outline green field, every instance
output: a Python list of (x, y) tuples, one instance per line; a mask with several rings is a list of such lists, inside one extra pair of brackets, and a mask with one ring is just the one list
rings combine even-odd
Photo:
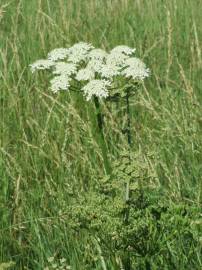
[[(0, 141), (0, 269), (6, 269), (1, 263), (13, 261), (17, 264), (9, 269), (17, 269), (43, 270), (48, 264), (48, 258), (55, 256), (55, 260), (65, 258), (73, 270), (92, 269), (120, 269), (114, 255), (100, 254), (98, 249), (90, 239), (89, 234), (82, 231), (75, 235), (69, 227), (68, 208), (71, 204), (72, 194), (84, 194), (94, 187), (104, 173), (103, 154), (100, 147), (93, 102), (87, 102), (80, 96), (63, 92), (54, 95), (49, 88), (49, 75), (45, 73), (32, 74), (28, 65), (38, 59), (45, 58), (48, 52), (54, 48), (71, 46), (75, 43), (81, 41), (92, 43), (95, 47), (111, 50), (114, 46), (123, 44), (136, 48), (136, 55), (142, 59), (151, 70), (151, 75), (140, 88), (135, 97), (131, 98), (132, 130), (133, 141), (132, 150), (142, 156), (149, 150), (153, 156), (149, 164), (156, 176), (155, 185), (164, 192), (165, 199), (168, 203), (181, 204), (200, 209), (202, 202), (202, 18), (202, 0), (15, 0), (11, 1), (0, 0), (0, 128), (1, 134)], [(127, 139), (121, 131), (125, 126), (124, 103), (115, 104), (101, 104), (105, 122), (104, 131), (108, 151), (107, 155), (110, 163), (117, 159), (121, 150), (127, 149)], [(152, 263), (130, 269), (156, 269), (197, 270), (202, 269), (202, 236), (196, 244), (181, 255), (170, 248), (173, 260), (170, 264), (166, 261)], [(197, 222), (202, 226), (201, 218)], [(169, 243), (162, 243), (162, 248)]]

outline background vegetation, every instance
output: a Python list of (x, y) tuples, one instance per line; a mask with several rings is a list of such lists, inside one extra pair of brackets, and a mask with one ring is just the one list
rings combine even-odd
[[(90, 269), (85, 266), (87, 260), (94, 260), (93, 249), (97, 255), (97, 249), (89, 244), (88, 236), (83, 234), (76, 238), (68, 228), (67, 207), (70, 203), (70, 195), (74, 186), (81, 195), (97, 182), (98, 178), (104, 171), (101, 151), (98, 145), (97, 130), (95, 124), (95, 113), (93, 104), (84, 102), (83, 98), (65, 93), (53, 95), (48, 88), (48, 75), (42, 73), (32, 76), (28, 65), (38, 59), (45, 57), (50, 50), (59, 47), (67, 47), (79, 41), (85, 41), (108, 50), (120, 44), (136, 47), (137, 55), (151, 68), (151, 76), (145, 83), (132, 101), (132, 120), (133, 148), (143, 155), (148, 150), (153, 152), (152, 169), (158, 177), (157, 185), (165, 191), (167, 200), (175, 202), (185, 202), (195, 207), (201, 207), (202, 191), (202, 116), (201, 112), (202, 96), (202, 33), (201, 0), (59, 0), (19, 0), (7, 1), (1, 0), (0, 7), (0, 87), (1, 114), (0, 128), (1, 132), (0, 169), (0, 261), (5, 262), (12, 261), (17, 262), (13, 269), (43, 269), (48, 263), (47, 259), (54, 255), (66, 258), (72, 269)], [(119, 151), (127, 148), (127, 141), (121, 131), (124, 127), (126, 119), (122, 121), (124, 105), (120, 103), (112, 106), (103, 106), (105, 121), (105, 133), (111, 162), (117, 159)], [(202, 264), (198, 251), (198, 260), (194, 267), (199, 270)], [(102, 263), (97, 259), (94, 269), (102, 269)], [(109, 269), (114, 269), (113, 265), (109, 263)], [(85, 257), (81, 255), (85, 248)], [(187, 269), (191, 269), (187, 260)]]

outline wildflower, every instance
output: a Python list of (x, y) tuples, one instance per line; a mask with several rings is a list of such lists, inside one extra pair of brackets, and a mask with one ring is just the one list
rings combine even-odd
[(149, 76), (150, 71), (146, 66), (140, 59), (133, 57), (128, 59), (125, 62), (125, 66), (126, 68), (122, 71), (122, 75), (124, 75), (126, 77), (133, 77), (131, 78), (136, 79), (143, 80), (144, 78)]
[(84, 42), (80, 42), (78, 43), (77, 43), (68, 49), (68, 61), (74, 63), (78, 63), (82, 61), (86, 61), (88, 54), (88, 53), (93, 47), (92, 45)]
[(64, 75), (59, 75), (61, 76), (57, 76), (53, 78), (50, 82), (51, 82), (51, 90), (55, 93), (60, 90), (68, 90), (70, 85), (70, 80), (71, 80), (68, 76)]
[(93, 59), (89, 61), (87, 65), (87, 68), (94, 71), (94, 72), (98, 72), (99, 73), (102, 69), (104, 65), (104, 62), (100, 59)]
[(107, 57), (106, 62), (107, 65), (116, 66), (123, 67), (124, 63), (125, 65), (125, 60), (129, 58), (128, 56), (122, 53), (114, 51), (115, 52), (111, 52)]
[(53, 61), (45, 59), (42, 59), (38, 60), (32, 64), (30, 66), (32, 74), (33, 73), (37, 70), (39, 70), (50, 69), (53, 65), (54, 67), (55, 63)]
[(100, 98), (104, 97), (105, 98), (109, 95), (107, 87), (108, 87), (112, 84), (109, 81), (105, 80), (92, 80), (81, 89), (84, 91), (84, 95), (86, 96), (86, 100), (89, 101), (92, 97), (94, 95)]
[(107, 52), (101, 49), (94, 49), (90, 51), (88, 55), (89, 59), (94, 60), (102, 60), (102, 62), (105, 58), (106, 60), (107, 54), (108, 56)]
[(55, 69), (53, 73), (59, 75), (65, 75), (69, 76), (76, 73), (77, 69), (76, 65), (74, 63), (58, 62), (57, 62), (55, 66)]
[(116, 76), (120, 74), (120, 67), (119, 67), (115, 65), (108, 65), (110, 64), (102, 66), (101, 70), (100, 71), (101, 77), (105, 78), (110, 79), (114, 76)]
[(87, 81), (87, 84), (82, 89), (87, 100), (90, 100), (94, 96), (106, 98), (109, 95), (108, 88), (113, 82), (114, 77), (119, 76), (136, 80), (143, 80), (144, 78), (149, 76), (150, 71), (141, 60), (132, 56), (136, 49), (123, 45), (116, 46), (108, 53), (102, 49), (96, 49), (90, 44), (83, 42), (79, 42), (68, 48), (57, 48), (48, 53), (48, 59), (44, 60), (44, 59), (37, 61), (31, 65), (31, 71), (34, 72), (38, 69), (51, 69), (56, 76), (51, 80), (51, 88), (54, 93), (60, 90), (69, 90), (72, 77), (79, 81)]
[(115, 76), (120, 75), (120, 71), (125, 65), (125, 61), (128, 57), (129, 56), (125, 55), (122, 53), (114, 51), (109, 54), (108, 55), (106, 59), (106, 64), (102, 66), (101, 70), (100, 71), (101, 77), (107, 78), (109, 79)]
[(48, 59), (54, 61), (61, 60), (65, 59), (68, 55), (68, 49), (66, 48), (57, 48), (53, 50), (49, 53), (48, 54)]
[(122, 53), (114, 51), (109, 54), (108, 55), (106, 59), (106, 64), (102, 66), (101, 70), (100, 71), (101, 77), (107, 78), (109, 79), (115, 76), (120, 75), (120, 71), (125, 65), (125, 61), (128, 57), (129, 56), (125, 55)]
[(122, 55), (122, 53), (126, 55), (130, 55), (134, 53), (136, 50), (135, 48), (131, 48), (127, 46), (123, 45), (118, 45), (120, 46), (117, 46), (111, 50), (111, 52), (112, 54), (117, 53), (117, 54), (121, 53)]
[(90, 51), (88, 55), (88, 61), (89, 59), (87, 66), (87, 68), (93, 70), (95, 72), (100, 72), (102, 68), (105, 63), (106, 58), (108, 54), (107, 52), (101, 49), (94, 49)]
[(82, 68), (84, 69), (80, 69), (77, 74), (75, 78), (79, 81), (85, 80), (89, 80), (93, 79), (95, 75), (93, 70), (89, 68)]

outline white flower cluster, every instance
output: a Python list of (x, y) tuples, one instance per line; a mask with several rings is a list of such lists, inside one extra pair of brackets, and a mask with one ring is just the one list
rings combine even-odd
[(51, 88), (54, 93), (58, 92), (60, 90), (68, 90), (70, 85), (70, 78), (68, 76), (64, 75), (59, 75), (61, 76), (57, 76), (53, 78), (50, 82), (51, 82)]
[(32, 73), (34, 73), (36, 70), (40, 70), (49, 69), (54, 66), (55, 63), (52, 61), (51, 60), (41, 59), (42, 60), (37, 60), (36, 62), (31, 65), (30, 65)]
[(131, 55), (131, 54), (135, 53), (136, 49), (135, 48), (131, 48), (127, 46), (123, 45), (118, 45), (120, 46), (117, 46), (111, 50), (111, 53), (116, 53), (120, 54), (119, 53), (127, 55)]
[(146, 66), (140, 59), (134, 57), (132, 58), (128, 58), (125, 62), (126, 68), (122, 71), (122, 75), (123, 75), (128, 78), (128, 77), (132, 77), (135, 80), (140, 79), (138, 80), (142, 80), (150, 75), (150, 71)]
[(85, 83), (81, 90), (82, 90), (88, 101), (94, 96), (101, 98), (106, 98), (109, 94), (109, 88), (112, 84), (114, 80), (120, 76), (127, 79), (128, 78), (139, 81), (149, 76), (150, 71), (142, 61), (134, 56), (135, 49), (124, 45), (117, 46), (108, 53), (101, 49), (96, 49), (90, 44), (83, 42), (79, 42), (69, 48), (57, 48), (48, 53), (47, 59), (38, 60), (30, 66), (33, 73), (37, 70), (51, 69), (55, 76), (51, 81), (51, 88), (54, 93), (60, 90), (70, 90), (72, 79), (76, 80), (82, 84)]
[(53, 50), (49, 53), (48, 54), (48, 59), (54, 61), (61, 60), (65, 60), (63, 59), (67, 58), (69, 50), (66, 48), (57, 48)]
[(81, 42), (74, 45), (68, 49), (68, 61), (72, 62), (73, 63), (78, 63), (86, 60), (88, 56), (88, 52), (92, 49), (93, 49), (93, 46), (84, 42)]
[(111, 86), (111, 83), (109, 81), (105, 80), (91, 80), (90, 82), (83, 87), (84, 94), (86, 97), (87, 101), (89, 101), (94, 95), (100, 98), (104, 97), (105, 98), (109, 96), (107, 87)]
[(76, 73), (77, 72), (77, 68), (75, 64), (74, 63), (58, 62), (56, 63), (55, 64), (55, 71), (54, 69), (53, 74), (59, 75), (63, 75), (70, 76)]
[(75, 78), (77, 79), (75, 80), (82, 81), (86, 81), (94, 79), (95, 74), (93, 70), (87, 67), (87, 68), (80, 69), (77, 74)]

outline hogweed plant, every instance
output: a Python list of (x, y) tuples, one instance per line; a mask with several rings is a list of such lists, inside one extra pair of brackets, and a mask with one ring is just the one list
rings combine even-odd
[[(50, 81), (50, 88), (55, 94), (61, 90), (77, 92), (85, 96), (87, 102), (88, 101), (93, 100), (96, 109), (97, 123), (99, 130), (99, 137), (100, 145), (104, 162), (104, 166), (106, 174), (109, 174), (111, 170), (109, 161), (107, 155), (107, 149), (103, 132), (103, 119), (100, 104), (100, 100), (111, 101), (121, 98), (126, 98), (127, 112), (129, 116), (129, 97), (134, 94), (139, 83), (149, 76), (149, 70), (143, 62), (138, 58), (134, 56), (136, 50), (127, 46), (121, 45), (114, 48), (108, 53), (104, 50), (95, 48), (90, 44), (80, 42), (69, 48), (58, 48), (53, 50), (47, 55), (47, 59), (38, 60), (30, 66), (33, 73), (37, 70), (48, 70), (52, 73), (53, 77)], [(127, 129), (129, 133), (130, 120), (128, 116), (128, 125)], [(128, 140), (130, 143), (130, 135), (128, 132)]]
[[(118, 268), (128, 270), (134, 269), (158, 269), (164, 269), (164, 256), (172, 268), (183, 269), (179, 262), (172, 263), (174, 253), (181, 252), (182, 256), (189, 249), (193, 242), (197, 242), (198, 232), (195, 227), (192, 231), (190, 219), (191, 215), (197, 219), (198, 212), (194, 210), (190, 213), (184, 206), (170, 206), (164, 202), (164, 196), (158, 187), (157, 176), (150, 164), (153, 155), (148, 152), (143, 156), (132, 152), (131, 114), (130, 109), (130, 98), (135, 95), (142, 81), (149, 76), (150, 71), (142, 61), (134, 56), (135, 49), (124, 46), (117, 46), (109, 52), (95, 48), (90, 44), (80, 42), (69, 48), (61, 48), (55, 49), (48, 54), (47, 59), (38, 60), (30, 66), (33, 73), (37, 70), (49, 70), (53, 76), (50, 82), (50, 87), (54, 94), (62, 90), (75, 92), (84, 96), (87, 102), (92, 100), (95, 106), (100, 143), (104, 162), (105, 176), (97, 180), (96, 187), (90, 187), (85, 194), (75, 191), (72, 195), (72, 204), (68, 207), (68, 225), (77, 235), (84, 229), (89, 235), (96, 248), (103, 270), (108, 269), (108, 261), (111, 256)], [(101, 100), (105, 102), (113, 102), (120, 99), (125, 99), (127, 124), (125, 131), (127, 138), (128, 150), (120, 154), (116, 162), (111, 165), (108, 158), (103, 126), (103, 118), (100, 104)], [(170, 250), (170, 245), (166, 248), (160, 245), (162, 238), (164, 242), (177, 247), (173, 254)], [(176, 229), (181, 231), (181, 235), (177, 238), (173, 236)], [(90, 270), (94, 267), (93, 262), (88, 262)], [(187, 250), (181, 249), (186, 241)], [(186, 235), (189, 228), (190, 233)]]
[[(95, 48), (90, 44), (80, 42), (69, 48), (57, 48), (48, 53), (47, 59), (41, 59), (30, 65), (32, 73), (38, 70), (48, 70), (52, 72), (53, 77), (50, 82), (50, 87), (53, 92), (56, 93), (62, 90), (77, 92), (83, 94), (87, 101), (93, 100), (95, 105), (100, 138), (100, 144), (102, 151), (106, 175), (110, 175), (111, 171), (111, 167), (107, 155), (107, 149), (104, 137), (103, 128), (103, 119), (100, 104), (100, 99), (107, 101), (115, 101), (121, 98), (125, 99), (126, 104), (127, 124), (126, 130), (129, 149), (129, 152), (131, 147), (130, 106), (129, 99), (134, 94), (140, 83), (142, 81), (149, 76), (150, 71), (140, 59), (134, 56), (135, 52), (135, 48), (131, 48), (127, 46), (123, 45), (118, 46), (112, 49), (109, 53), (104, 50)], [(125, 203), (127, 204), (130, 198), (130, 178), (127, 179), (125, 190)], [(128, 210), (127, 210), (124, 218), (126, 223), (128, 223)]]

